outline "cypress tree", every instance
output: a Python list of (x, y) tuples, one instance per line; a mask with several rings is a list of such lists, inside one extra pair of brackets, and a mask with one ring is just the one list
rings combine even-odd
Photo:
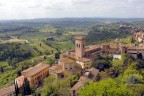
[(5, 72), (4, 71), (2, 65), (0, 68), (1, 73)]
[(16, 96), (18, 96), (19, 92), (19, 88), (18, 87), (17, 82), (14, 81), (14, 84)]
[(20, 69), (17, 73), (17, 76), (21, 76), (21, 72)]
[(25, 95), (30, 95), (31, 94), (31, 90), (29, 84), (29, 82), (25, 76), (24, 81), (24, 89)]

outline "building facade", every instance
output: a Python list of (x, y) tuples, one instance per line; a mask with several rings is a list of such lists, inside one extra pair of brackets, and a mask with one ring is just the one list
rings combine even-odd
[(29, 69), (22, 71), (22, 76), (25, 76), (28, 80), (30, 84), (30, 86), (35, 86), (41, 83), (45, 78), (46, 77), (49, 75), (49, 66), (46, 64), (39, 64), (33, 67), (30, 67)]

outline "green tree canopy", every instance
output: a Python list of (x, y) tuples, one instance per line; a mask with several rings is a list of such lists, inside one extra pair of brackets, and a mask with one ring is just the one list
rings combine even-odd
[(132, 95), (132, 91), (128, 89), (126, 85), (123, 85), (119, 84), (112, 79), (107, 79), (109, 80), (102, 80), (99, 82), (93, 82), (86, 84), (83, 88), (78, 91), (80, 92), (78, 92), (80, 96), (130, 96)]

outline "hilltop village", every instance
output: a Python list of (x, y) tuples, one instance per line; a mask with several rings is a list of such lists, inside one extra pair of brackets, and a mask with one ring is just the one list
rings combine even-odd
[[(21, 93), (25, 88), (25, 92), (27, 95), (31, 93), (30, 91), (30, 87), (37, 86), (41, 84), (45, 78), (51, 75), (57, 76), (55, 77), (58, 78), (65, 78), (65, 76), (78, 73), (80, 74), (80, 77), (78, 81), (72, 86), (70, 90), (72, 96), (78, 96), (78, 90), (82, 88), (83, 87), (85, 83), (92, 81), (98, 81), (100, 78), (100, 69), (97, 69), (92, 66), (92, 64), (94, 61), (97, 54), (104, 55), (102, 54), (106, 54), (113, 57), (113, 59), (116, 58), (121, 59), (121, 55), (124, 54), (130, 54), (135, 58), (143, 58), (144, 50), (144, 32), (141, 31), (141, 32), (134, 33), (133, 38), (136, 41), (140, 43), (139, 45), (131, 44), (123, 44), (119, 43), (111, 44), (102, 44), (92, 45), (86, 46), (85, 41), (85, 36), (83, 36), (79, 35), (75, 36), (75, 49), (66, 51), (64, 52), (60, 55), (60, 59), (58, 60), (57, 64), (53, 64), (52, 66), (47, 65), (49, 64), (44, 64), (40, 63), (33, 67), (31, 67), (21, 72), (21, 76), (17, 78), (14, 80), (14, 84), (11, 86), (6, 88), (0, 89), (0, 96), (14, 96), (19, 93)], [(28, 86), (23, 86), (25, 84)]]

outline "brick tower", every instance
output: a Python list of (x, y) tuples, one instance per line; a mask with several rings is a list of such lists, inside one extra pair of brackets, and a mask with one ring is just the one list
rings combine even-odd
[(76, 36), (75, 39), (75, 51), (76, 57), (77, 59), (82, 58), (85, 54), (85, 37), (83, 36)]

